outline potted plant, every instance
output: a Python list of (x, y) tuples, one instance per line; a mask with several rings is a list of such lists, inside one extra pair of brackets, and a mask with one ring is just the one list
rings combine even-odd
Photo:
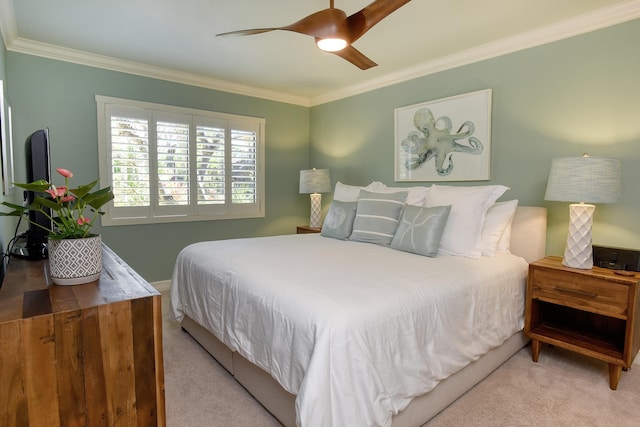
[[(98, 180), (74, 189), (69, 189), (69, 179), (73, 177), (73, 173), (66, 169), (59, 168), (55, 170), (66, 180), (64, 186), (57, 186), (42, 179), (26, 184), (14, 183), (19, 187), (36, 193), (36, 197), (28, 207), (6, 202), (1, 203), (14, 210), (10, 212), (0, 212), (4, 216), (21, 216), (28, 211), (37, 211), (48, 217), (54, 223), (53, 230), (49, 230), (48, 245), (50, 274), (54, 282), (61, 285), (72, 285), (86, 283), (99, 279), (102, 268), (102, 259), (101, 236), (92, 232), (92, 228), (97, 218), (104, 213), (99, 209), (114, 197), (110, 187), (92, 191), (97, 184)], [(36, 223), (32, 224), (44, 228)]]

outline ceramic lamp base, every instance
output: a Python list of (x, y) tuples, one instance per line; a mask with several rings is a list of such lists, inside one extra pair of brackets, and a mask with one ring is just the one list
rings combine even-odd
[(595, 206), (590, 204), (570, 204), (570, 216), (569, 233), (567, 239), (567, 243), (562, 264), (570, 268), (587, 269), (593, 268), (592, 240), (592, 232), (593, 214), (595, 210)]
[(320, 228), (322, 224), (321, 217), (321, 194), (317, 193), (311, 193), (310, 196), (311, 202), (310, 221), (309, 226), (313, 228)]

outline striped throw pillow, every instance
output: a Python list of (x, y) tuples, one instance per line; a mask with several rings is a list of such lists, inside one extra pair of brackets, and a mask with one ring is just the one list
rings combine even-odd
[(368, 243), (372, 243), (385, 246), (389, 246), (394, 236), (398, 223), (408, 192), (404, 191), (392, 193), (375, 193), (361, 190), (357, 205), (356, 214), (353, 225), (353, 230), (350, 237), (350, 240)]

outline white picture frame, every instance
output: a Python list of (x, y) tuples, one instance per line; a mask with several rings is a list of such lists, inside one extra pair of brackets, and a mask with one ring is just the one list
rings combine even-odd
[(490, 179), (491, 137), (491, 113), (492, 89), (478, 91), (430, 101), (394, 109), (394, 181), (473, 181)]

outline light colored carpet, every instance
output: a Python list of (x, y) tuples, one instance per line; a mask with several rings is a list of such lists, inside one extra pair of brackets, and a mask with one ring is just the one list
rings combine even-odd
[(220, 365), (178, 325), (170, 321), (168, 316), (169, 300), (163, 291), (162, 305), (163, 317), (163, 344), (165, 373), (165, 390), (167, 427), (278, 427), (282, 425), (268, 412)]
[[(617, 391), (609, 390), (607, 364), (560, 349), (543, 346), (538, 363), (532, 362), (529, 347), (525, 347), (489, 376), (425, 425), (429, 427), (454, 426), (635, 426), (640, 425), (640, 365), (634, 363), (634, 369), (622, 373)], [(163, 336), (165, 371), (167, 427), (244, 427), (281, 426), (273, 417), (211, 357), (177, 325), (168, 320), (169, 301), (163, 292)]]

